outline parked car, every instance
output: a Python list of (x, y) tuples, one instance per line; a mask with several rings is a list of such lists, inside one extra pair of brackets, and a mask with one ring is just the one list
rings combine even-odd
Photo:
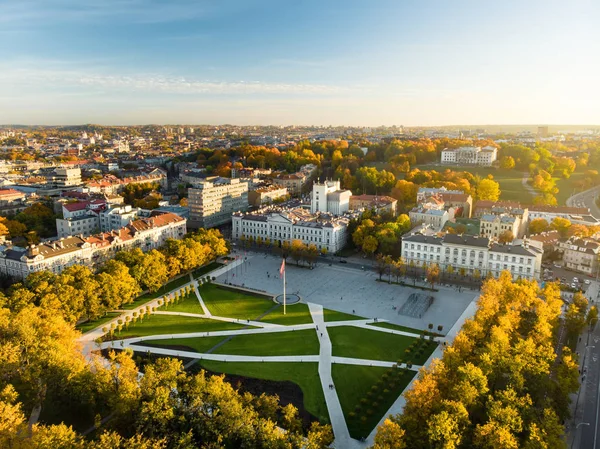
[(572, 280), (573, 283), (579, 283), (579, 281), (577, 277), (574, 277)]
[(345, 263), (343, 264), (347, 263), (347, 261), (343, 259), (339, 261), (341, 262), (339, 263)]
[(570, 287), (573, 289), (577, 289), (577, 284), (573, 283), (571, 283)]
[(585, 279), (584, 282), (585, 285), (590, 285), (591, 283), (592, 282), (588, 279)]
[(556, 268), (562, 268), (561, 265), (557, 264), (552, 265)]

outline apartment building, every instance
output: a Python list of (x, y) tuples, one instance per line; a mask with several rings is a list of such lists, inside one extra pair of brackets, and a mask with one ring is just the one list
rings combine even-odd
[(14, 278), (23, 279), (33, 272), (48, 271), (58, 274), (68, 267), (74, 265), (83, 265), (95, 269), (107, 260), (111, 259), (120, 250), (138, 247), (145, 252), (162, 246), (168, 238), (181, 239), (187, 233), (186, 220), (174, 214), (156, 214), (150, 217), (133, 221), (123, 228), (87, 237), (79, 236), (72, 236), (59, 239), (55, 241), (32, 245), (27, 248), (0, 246), (0, 273)]
[(80, 186), (82, 184), (81, 173), (81, 168), (56, 168), (53, 180), (54, 184), (56, 188), (71, 188)]
[(254, 190), (250, 190), (248, 193), (248, 198), (249, 204), (256, 207), (260, 207), (271, 204), (276, 201), (280, 199), (286, 198), (288, 194), (287, 188), (278, 186), (271, 185), (273, 186), (268, 186), (260, 187)]
[(248, 183), (239, 179), (232, 179), (215, 177), (211, 177), (195, 185), (197, 187), (188, 189), (188, 205), (190, 209), (190, 227), (202, 227), (206, 228), (218, 226), (227, 223), (231, 221), (232, 213), (240, 211), (246, 211), (248, 208)]
[(514, 238), (520, 237), (520, 218), (505, 214), (496, 215), (492, 214), (484, 214), (480, 220), (480, 235), (493, 239), (498, 239), (503, 233), (508, 231), (512, 233)]
[(291, 196), (296, 196), (300, 195), (310, 182), (316, 175), (317, 171), (317, 167), (311, 163), (306, 165), (302, 166), (298, 172), (291, 174), (283, 174), (273, 178), (273, 183), (279, 186), (286, 187)]
[(397, 212), (397, 201), (395, 198), (388, 196), (368, 195), (351, 195), (349, 201), (349, 209), (352, 210), (363, 209), (374, 210), (377, 214), (388, 213), (393, 216), (396, 216)]
[(559, 250), (563, 252), (563, 263), (566, 268), (591, 276), (598, 274), (600, 251), (600, 243), (590, 239), (584, 239), (573, 237), (566, 241), (559, 241), (558, 246)]

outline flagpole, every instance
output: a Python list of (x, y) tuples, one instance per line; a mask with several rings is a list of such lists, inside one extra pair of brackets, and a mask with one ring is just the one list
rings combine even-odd
[(283, 301), (284, 311), (284, 315), (286, 315), (286, 273), (285, 266), (284, 264), (283, 279)]

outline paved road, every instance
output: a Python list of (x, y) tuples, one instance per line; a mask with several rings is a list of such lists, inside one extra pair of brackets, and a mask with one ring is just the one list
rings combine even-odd
[(600, 326), (596, 326), (595, 330), (589, 335), (589, 346), (586, 350), (585, 342), (585, 337), (578, 348), (582, 358), (583, 375), (579, 378), (582, 382), (581, 393), (578, 400), (577, 406), (577, 410), (574, 416), (572, 442), (571, 448), (590, 449), (600, 449), (600, 346)]
[(597, 205), (595, 201), (600, 194), (600, 185), (593, 188), (576, 194), (568, 198), (566, 202), (567, 206), (576, 207), (586, 207), (590, 209), (591, 215), (595, 217), (596, 219), (600, 219), (600, 209)]

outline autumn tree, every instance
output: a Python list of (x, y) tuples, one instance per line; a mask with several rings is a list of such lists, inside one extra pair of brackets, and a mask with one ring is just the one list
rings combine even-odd
[(496, 201), (500, 198), (500, 188), (499, 183), (491, 179), (484, 179), (479, 182), (476, 192), (477, 199), (481, 200), (485, 200)]
[(498, 241), (500, 244), (504, 244), (511, 243), (514, 239), (515, 237), (512, 231), (508, 230), (504, 230), (498, 237)]
[(541, 234), (539, 233), (545, 232), (549, 230), (550, 226), (547, 221), (543, 218), (536, 218), (538, 219), (533, 219), (529, 224), (528, 230), (530, 235)]

